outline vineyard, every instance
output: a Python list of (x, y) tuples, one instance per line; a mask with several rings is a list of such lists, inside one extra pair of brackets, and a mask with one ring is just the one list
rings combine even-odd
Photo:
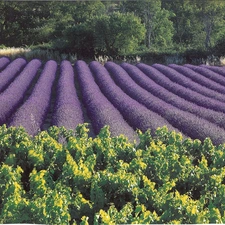
[(74, 64), (64, 59), (59, 65), (53, 59), (44, 63), (38, 59), (34, 59), (29, 62), (22, 58), (11, 59), (1, 56), (0, 64), (0, 223), (82, 224), (170, 223), (225, 223), (225, 157), (225, 67), (200, 65), (196, 66), (188, 64), (182, 65), (171, 64), (166, 66), (159, 64), (148, 65), (143, 63), (134, 65), (124, 62), (120, 64), (110, 61), (103, 65), (96, 61), (88, 63), (78, 59)]

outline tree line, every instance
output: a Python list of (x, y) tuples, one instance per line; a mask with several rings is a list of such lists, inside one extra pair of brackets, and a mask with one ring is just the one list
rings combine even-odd
[(213, 50), (220, 54), (224, 54), (225, 40), (225, 1), (199, 0), (151, 0), (131, 1), (127, 0), (115, 1), (102, 1), (98, 0), (86, 1), (81, 1), (77, 0), (72, 2), (58, 1), (34, 1), (28, 2), (24, 1), (0, 1), (0, 46), (14, 47), (31, 46), (54, 49), (67, 53), (71, 52), (88, 57), (98, 54), (104, 54), (113, 56), (138, 52), (159, 51), (185, 51), (193, 49), (204, 50)]

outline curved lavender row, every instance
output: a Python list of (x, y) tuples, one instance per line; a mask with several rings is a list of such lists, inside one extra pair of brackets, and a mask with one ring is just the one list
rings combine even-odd
[[(204, 86), (217, 92), (219, 92), (223, 94), (225, 94), (225, 87), (222, 85), (218, 84), (218, 83), (211, 80), (210, 79), (203, 76), (198, 73), (187, 67), (181, 66), (175, 64), (171, 64), (168, 66), (174, 69), (180, 73), (180, 75), (184, 75), (182, 76), (188, 77), (195, 82), (199, 83), (199, 84)], [(225, 101), (224, 96), (223, 97), (223, 101)], [(212, 94), (214, 93), (216, 92), (212, 92)]]
[(148, 109), (143, 105), (139, 103), (133, 99), (121, 90), (121, 88), (116, 85), (106, 68), (99, 63), (94, 61), (89, 64), (90, 69), (93, 73), (100, 88), (104, 94), (113, 104), (120, 112), (128, 123), (135, 129), (139, 129), (143, 131), (150, 129), (153, 135), (157, 127), (167, 126), (169, 130), (175, 130), (179, 132), (177, 129), (170, 124), (166, 120), (156, 113)]
[(215, 72), (213, 72), (213, 71), (203, 67), (191, 65), (192, 64), (184, 64), (184, 66), (189, 68), (195, 71), (196, 72), (197, 72), (205, 77), (206, 77), (220, 84), (221, 85), (225, 85), (225, 77), (220, 74), (219, 74)]
[[(225, 102), (225, 95), (222, 94), (217, 91), (210, 89), (199, 84), (193, 81), (188, 77), (187, 77), (170, 67), (159, 64), (155, 64), (151, 66), (158, 70), (162, 73), (172, 81), (185, 87), (189, 89), (197, 92), (203, 95), (220, 101)], [(220, 86), (224, 94), (225, 92), (225, 91), (224, 87)], [(207, 81), (210, 82), (210, 81), (211, 80)]]
[(214, 110), (204, 108), (182, 98), (177, 95), (174, 94), (163, 87), (159, 85), (152, 80), (138, 68), (136, 66), (126, 63), (122, 63), (121, 66), (129, 75), (136, 83), (145, 89), (152, 94), (156, 96), (166, 102), (182, 110), (192, 113), (213, 123), (223, 128), (225, 128), (225, 114), (220, 112), (212, 111)]
[(157, 83), (168, 90), (181, 97), (198, 105), (207, 108), (211, 109), (216, 111), (225, 113), (225, 103), (216, 100), (202, 95), (196, 92), (182, 86), (173, 82), (159, 71), (152, 67), (148, 65), (141, 63), (135, 65), (141, 70), (149, 77)]
[(19, 75), (8, 87), (5, 91), (0, 94), (0, 125), (7, 122), (6, 121), (15, 110), (22, 101), (25, 95), (27, 89), (28, 89), (31, 82), (35, 76), (38, 70), (41, 65), (41, 61), (36, 59), (35, 59), (31, 61), (30, 61)]
[(58, 81), (57, 90), (57, 96), (53, 114), (52, 125), (55, 125), (60, 127), (63, 126), (68, 129), (74, 129), (76, 128), (78, 124), (84, 123), (84, 119), (83, 114), (81, 107), (80, 101), (79, 101), (75, 87), (74, 80), (74, 73), (73, 68), (70, 62), (66, 60), (65, 60), (61, 62), (60, 69), (60, 77)]
[(149, 109), (157, 113), (163, 117), (171, 124), (182, 132), (186, 135), (194, 139), (200, 139), (202, 142), (206, 137), (210, 137), (215, 144), (220, 144), (225, 142), (225, 130), (219, 127), (214, 124), (207, 121), (191, 113), (183, 111), (172, 105), (167, 103), (159, 98), (153, 95), (149, 92), (141, 87), (133, 81), (123, 68), (113, 62), (109, 62), (105, 64), (106, 69), (108, 70), (115, 81), (126, 93), (134, 99), (146, 106)]
[(30, 96), (27, 100), (16, 112), (10, 119), (9, 126), (23, 126), (30, 135), (35, 135), (41, 128), (41, 126), (45, 117), (49, 106), (51, 94), (51, 91), (57, 68), (57, 64), (55, 61), (51, 60), (46, 63), (44, 68)]
[(222, 66), (211, 66), (203, 64), (204, 65), (200, 65), (201, 67), (206, 68), (214, 72), (223, 76), (225, 76), (225, 66), (220, 67)]
[(27, 63), (25, 59), (21, 58), (17, 58), (8, 65), (0, 74), (0, 92), (2, 92), (6, 87), (15, 77), (21, 70), (26, 64)]
[(102, 93), (95, 81), (91, 72), (87, 64), (83, 61), (80, 60), (75, 63), (75, 69), (81, 89), (82, 93), (82, 97), (84, 104), (87, 109), (87, 112), (92, 122), (95, 133), (98, 134), (101, 128), (105, 126), (105, 125), (109, 125), (112, 136), (117, 136), (123, 133), (129, 140), (133, 140), (137, 139), (137, 135), (133, 129), (133, 128), (128, 125), (119, 112), (108, 100)]
[(0, 60), (0, 70), (4, 69), (10, 62), (10, 59), (7, 57), (1, 57)]

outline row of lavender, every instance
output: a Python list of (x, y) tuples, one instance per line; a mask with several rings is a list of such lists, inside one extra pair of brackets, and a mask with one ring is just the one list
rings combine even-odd
[[(61, 61), (59, 76), (56, 87), (56, 95), (52, 117), (52, 125), (63, 126), (69, 129), (73, 129), (80, 123), (86, 122), (83, 114), (82, 103), (97, 135), (104, 125), (109, 125), (113, 136), (124, 134), (131, 140), (138, 138), (134, 130), (138, 129), (145, 131), (150, 128), (153, 135), (157, 128), (166, 125), (168, 129), (182, 132), (184, 136), (203, 140), (209, 136), (215, 144), (225, 143), (225, 86), (225, 68), (187, 65), (181, 66), (172, 64), (168, 66), (156, 64), (150, 66), (140, 63), (135, 66), (127, 63), (117, 64), (108, 61), (103, 67), (100, 63), (93, 61), (88, 65), (82, 60), (76, 62), (74, 67), (67, 61)], [(50, 106), (52, 95), (53, 84), (56, 79), (57, 65), (55, 61), (51, 60), (44, 65), (36, 59), (28, 63), (23, 59), (19, 58), (11, 62), (8, 58), (2, 57), (0, 61), (0, 125), (6, 123), (10, 126), (23, 126), (32, 136), (41, 130)], [(37, 81), (28, 99), (23, 103), (25, 95), (36, 77)], [(75, 86), (74, 76), (78, 82), (78, 90)], [(82, 98), (77, 96), (79, 88)], [(38, 68), (41, 72), (39, 77)]]
[(10, 62), (11, 60), (7, 57), (1, 57), (0, 60), (0, 71), (4, 69)]
[[(41, 64), (40, 60), (34, 59), (26, 65), (24, 69), (21, 71), (19, 75), (14, 78), (14, 79), (0, 95), (0, 124), (4, 124), (7, 120), (16, 110), (22, 103), (25, 96), (26, 92), (30, 86), (32, 81), (37, 73), (38, 69), (40, 68)], [(12, 71), (17, 70), (17, 66), (18, 65), (13, 62), (5, 69), (11, 68), (11, 73)], [(5, 75), (4, 77), (4, 71), (2, 71), (0, 75), (0, 83), (8, 79)], [(8, 76), (11, 77), (11, 74)]]
[[(18, 126), (18, 125), (22, 126), (27, 130), (29, 134), (34, 135), (39, 131), (47, 114), (50, 103), (52, 85), (55, 78), (57, 68), (57, 64), (55, 61), (51, 60), (46, 63), (46, 64), (31, 94), (27, 100), (14, 114), (10, 119), (9, 124), (9, 126)], [(31, 74), (27, 74), (28, 77)]]
[[(164, 118), (171, 124), (178, 129), (188, 136), (192, 138), (197, 138), (202, 140), (207, 136), (211, 137), (214, 142), (223, 142), (225, 139), (225, 133), (223, 129), (214, 124), (191, 113), (180, 109), (154, 95), (154, 90), (147, 91), (134, 82), (122, 67), (119, 66), (114, 63), (107, 63), (106, 67), (111, 74), (117, 84), (129, 95), (134, 99), (146, 106), (150, 110), (160, 115)], [(130, 72), (135, 68), (134, 66), (127, 64), (123, 68), (129, 68)], [(143, 75), (138, 71), (135, 73), (140, 76)]]

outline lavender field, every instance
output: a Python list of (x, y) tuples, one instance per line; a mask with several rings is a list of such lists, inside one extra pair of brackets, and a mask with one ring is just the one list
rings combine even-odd
[(23, 126), (31, 136), (42, 130), (46, 130), (51, 126), (63, 126), (68, 129), (75, 129), (78, 124), (89, 123), (91, 135), (96, 135), (104, 125), (109, 125), (112, 136), (123, 134), (131, 141), (137, 138), (136, 130), (138, 129), (144, 132), (150, 128), (152, 136), (158, 127), (166, 126), (171, 131), (181, 132), (183, 136), (202, 141), (209, 136), (214, 144), (225, 143), (225, 67), (216, 67), (203, 65), (197, 66), (188, 64), (182, 65), (171, 64), (167, 66), (159, 64), (148, 65), (143, 63), (132, 65), (128, 63), (117, 64), (113, 62), (107, 62), (104, 66), (97, 61), (93, 61), (88, 64), (81, 60), (76, 61), (73, 66), (69, 61), (64, 60), (58, 65), (53, 59), (44, 63), (37, 59), (29, 61), (19, 58), (12, 60), (6, 57), (0, 57), (0, 125), (7, 124), (7, 126)]

